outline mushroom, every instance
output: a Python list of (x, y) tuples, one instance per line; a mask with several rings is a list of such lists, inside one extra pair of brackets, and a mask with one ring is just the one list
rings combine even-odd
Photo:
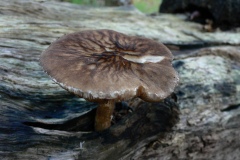
[(111, 123), (111, 117), (114, 109), (115, 103), (137, 97), (149, 102), (158, 102), (162, 100), (172, 93), (179, 80), (178, 76), (171, 63), (173, 56), (169, 50), (162, 44), (150, 39), (134, 36), (130, 36), (111, 30), (88, 30), (66, 35), (58, 39), (49, 46), (40, 56), (40, 64), (48, 75), (59, 85), (70, 92), (89, 101), (98, 103), (95, 120), (95, 131), (101, 131), (110, 127)]

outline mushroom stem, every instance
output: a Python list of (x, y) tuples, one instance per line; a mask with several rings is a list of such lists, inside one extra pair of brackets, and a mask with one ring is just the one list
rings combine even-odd
[(110, 127), (111, 125), (111, 117), (113, 113), (115, 106), (115, 101), (113, 100), (108, 100), (106, 101), (105, 101), (101, 103), (99, 103), (99, 106), (97, 108), (95, 120), (95, 130), (98, 131), (102, 131)]

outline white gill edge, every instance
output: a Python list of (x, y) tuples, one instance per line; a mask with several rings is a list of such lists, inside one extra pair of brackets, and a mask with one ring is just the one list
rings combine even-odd
[[(55, 82), (60, 85), (64, 88), (66, 88), (70, 91), (77, 95), (79, 95), (80, 92), (83, 96), (83, 98), (86, 98), (90, 96), (88, 95), (91, 95), (93, 99), (104, 99), (112, 97), (111, 98), (111, 99), (115, 99), (116, 98), (120, 95), (122, 95), (126, 93), (127, 92), (134, 92), (133, 95), (136, 95), (137, 93), (138, 88), (137, 86), (134, 90), (130, 91), (132, 90), (127, 90), (115, 91), (109, 94), (104, 93), (100, 91), (100, 92), (89, 91), (85, 92), (84, 92), (80, 89), (79, 89), (69, 86), (64, 85), (64, 84), (57, 81), (55, 80), (57, 79), (52, 78), (54, 82)], [(154, 95), (156, 97), (163, 97), (163, 94), (160, 94), (147, 92), (147, 94), (152, 96)]]
[[(149, 62), (153, 63), (157, 63), (162, 61), (165, 57), (163, 56), (151, 56), (153, 55), (139, 56), (135, 55), (130, 52), (126, 52), (130, 55), (127, 55), (121, 56), (125, 59), (129, 61), (131, 61), (137, 63), (149, 63)], [(105, 50), (109, 52), (115, 51), (113, 50), (115, 49), (105, 47)]]
[(109, 52), (116, 51), (113, 49), (109, 48), (105, 48), (106, 51)]
[[(84, 92), (80, 89), (75, 88), (70, 86), (68, 86), (60, 82), (59, 82), (54, 78), (50, 76), (53, 81), (58, 84), (64, 88), (66, 88), (70, 91), (78, 95), (79, 93), (83, 94), (83, 98), (85, 98), (89, 96), (90, 95), (95, 99), (104, 98), (102, 99), (109, 97), (110, 95), (111, 99), (117, 98), (120, 94), (121, 95), (125, 94), (125, 92), (134, 92), (135, 96), (136, 95), (138, 87), (137, 87), (133, 90), (132, 91), (128, 90), (115, 91), (109, 94), (104, 93), (100, 91), (101, 92), (96, 92), (92, 91)], [(124, 58), (131, 61), (138, 63), (144, 63), (148, 62), (157, 63), (162, 61), (165, 57), (163, 56), (144, 56), (140, 57), (132, 56), (127, 55), (127, 58), (126, 56), (122, 57)], [(163, 97), (163, 94), (151, 93), (148, 92), (147, 94), (150, 95), (154, 95), (158, 97)], [(178, 75), (175, 80), (176, 83), (178, 83), (179, 79)], [(170, 88), (170, 92), (173, 92), (174, 89), (172, 88)]]
[(124, 93), (127, 92), (135, 92), (135, 94), (136, 94), (138, 87), (136, 87), (133, 91), (127, 90), (116, 91), (112, 92), (109, 94), (107, 94), (101, 91), (99, 92), (95, 92), (90, 90), (86, 92), (85, 92), (80, 89), (70, 86), (68, 86), (60, 82), (59, 82), (54, 78), (50, 76), (53, 81), (58, 84), (64, 88), (66, 88), (70, 91), (77, 95), (81, 94), (83, 95), (83, 99), (84, 98), (90, 97), (88, 96), (91, 95), (93, 99), (102, 99), (109, 98), (114, 99), (118, 97), (120, 95), (126, 94)]
[(123, 58), (129, 61), (131, 61), (137, 63), (147, 63), (151, 62), (152, 63), (156, 63), (160, 62), (166, 58), (163, 56), (148, 56), (150, 55), (144, 56), (138, 56), (124, 55)]

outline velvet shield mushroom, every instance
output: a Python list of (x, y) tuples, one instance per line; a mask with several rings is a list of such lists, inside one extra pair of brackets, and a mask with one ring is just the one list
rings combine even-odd
[(178, 76), (171, 63), (173, 59), (173, 56), (169, 50), (161, 43), (145, 38), (133, 36), (129, 36), (112, 30), (89, 30), (85, 31), (69, 34), (58, 39), (54, 42), (41, 54), (40, 63), (48, 75), (59, 85), (70, 92), (89, 101), (98, 103), (95, 121), (95, 131), (101, 131), (108, 128), (111, 124), (111, 116), (113, 112), (115, 103), (121, 101), (137, 97), (149, 102), (157, 102), (162, 100), (172, 93), (178, 81)]

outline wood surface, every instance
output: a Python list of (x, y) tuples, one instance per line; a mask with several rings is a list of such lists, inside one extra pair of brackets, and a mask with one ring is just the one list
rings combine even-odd
[[(239, 47), (240, 41), (240, 33), (236, 31), (221, 31), (209, 33), (203, 31), (200, 24), (185, 21), (183, 16), (162, 14), (151, 17), (143, 14), (131, 7), (108, 8), (94, 8), (56, 1), (34, 0), (13, 0), (0, 2), (0, 124), (0, 159), (7, 160), (18, 159), (118, 159), (237, 159), (240, 155), (240, 138), (239, 133), (240, 107), (240, 51)], [(126, 102), (133, 110), (119, 120), (108, 130), (102, 133), (92, 132), (93, 120), (96, 104), (85, 101), (67, 92), (52, 81), (43, 71), (39, 64), (39, 56), (49, 45), (52, 41), (65, 34), (88, 29), (103, 29), (101, 28), (112, 29), (131, 35), (142, 36), (166, 43), (172, 50), (175, 56), (173, 65), (179, 73), (180, 82), (175, 91), (177, 102), (174, 95), (160, 103), (148, 103), (136, 99)]]

